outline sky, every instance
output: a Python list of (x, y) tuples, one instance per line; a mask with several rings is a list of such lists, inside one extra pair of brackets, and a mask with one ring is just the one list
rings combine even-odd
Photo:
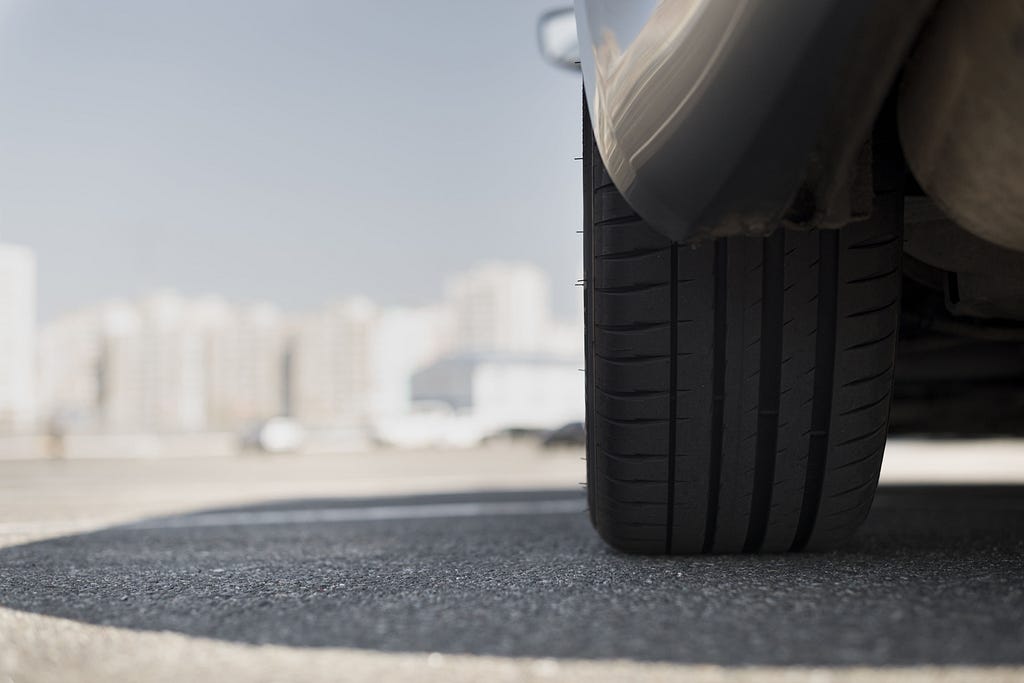
[(526, 260), (550, 274), (557, 312), (570, 316), (578, 307), (581, 264), (580, 129), (580, 78), (542, 62), (535, 43), (535, 21), (543, 11), (569, 3), (556, 0), (374, 0), (0, 0), (0, 241), (29, 245), (38, 258), (40, 318), (45, 319), (101, 300), (172, 288), (187, 294), (219, 293), (240, 301), (267, 300), (297, 311), (349, 295), (365, 295), (385, 305), (422, 304), (439, 299), (445, 276), (484, 260)]

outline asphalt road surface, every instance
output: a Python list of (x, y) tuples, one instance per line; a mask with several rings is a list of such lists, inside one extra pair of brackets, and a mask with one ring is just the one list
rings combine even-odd
[[(541, 662), (518, 673), (550, 678), (562, 661), (621, 667), (624, 661), (662, 667), (685, 665), (740, 667), (903, 667), (1012, 667), (967, 670), (1016, 679), (1024, 662), (1024, 486), (887, 486), (882, 489), (866, 526), (849, 547), (839, 552), (761, 557), (647, 558), (620, 554), (606, 548), (588, 527), (581, 491), (546, 487), (538, 490), (365, 497), (302, 498), (238, 506), (213, 506), (183, 514), (149, 516), (91, 531), (59, 535), (0, 548), (0, 665), (29, 680), (36, 665), (61, 663), (60, 638), (88, 640), (91, 628), (242, 646), (282, 647), (308, 653), (342, 651), (418, 657), (424, 671), (448, 658)], [(128, 657), (123, 674), (143, 673), (145, 656), (112, 646), (113, 657)], [(54, 651), (18, 665), (17, 658), (49, 638)], [(73, 638), (58, 635), (68, 621), (85, 630)]]

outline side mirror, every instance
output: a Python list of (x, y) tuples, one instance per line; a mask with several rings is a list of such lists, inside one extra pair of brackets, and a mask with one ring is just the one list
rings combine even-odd
[(542, 57), (551, 64), (563, 68), (575, 71), (580, 71), (580, 58), (579, 43), (576, 30), (576, 20), (572, 7), (548, 11), (539, 18), (537, 28), (538, 43)]

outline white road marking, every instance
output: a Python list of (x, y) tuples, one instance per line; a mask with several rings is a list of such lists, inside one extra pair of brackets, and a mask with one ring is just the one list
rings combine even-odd
[(586, 508), (582, 501), (574, 499), (500, 502), (475, 502), (335, 508), (217, 512), (179, 515), (132, 522), (121, 519), (81, 519), (73, 521), (18, 522), (0, 523), (0, 537), (21, 535), (85, 533), (113, 527), (124, 529), (169, 529), (226, 526), (251, 526), (314, 523), (366, 522), (370, 521), (459, 518), (482, 516), (546, 515), (583, 513)]
[(222, 512), (205, 513), (160, 519), (148, 520), (125, 525), (129, 529), (168, 529), (225, 526), (255, 526), (289, 524), (354, 522), (457, 518), (484, 516), (541, 515), (581, 513), (586, 509), (579, 499), (499, 502), (476, 502), (399, 505), (344, 508), (327, 508)]
[[(123, 524), (125, 520), (116, 518), (106, 519), (89, 518), (72, 521), (37, 521), (0, 523), (0, 536), (13, 536), (29, 534), (57, 535), (75, 533), (84, 533), (97, 530), (101, 528)], [(0, 543), (0, 548), (4, 544)]]
[(314, 523), (327, 523), (457, 518), (484, 516), (543, 515), (583, 513), (586, 506), (579, 500), (550, 500), (500, 502), (475, 502), (380, 506), (345, 508), (321, 508), (290, 510), (266, 510), (200, 513), (130, 522), (111, 520), (80, 520), (73, 522), (22, 522), (0, 523), (0, 535), (80, 533), (112, 527), (127, 529), (168, 529), (228, 526), (251, 526)]

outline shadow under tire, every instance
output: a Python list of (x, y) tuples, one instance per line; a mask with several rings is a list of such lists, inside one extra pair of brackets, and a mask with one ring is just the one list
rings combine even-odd
[(586, 114), (584, 118), (584, 236), (587, 426), (587, 490), (591, 522), (608, 544), (623, 551), (650, 554), (769, 552), (834, 547), (848, 538), (866, 517), (873, 499), (886, 440), (900, 310), (902, 194), (893, 174), (875, 174), (875, 207), (871, 218), (836, 230), (805, 231), (778, 230), (766, 238), (728, 237), (694, 246), (675, 244), (646, 225), (621, 196), (604, 168)]

